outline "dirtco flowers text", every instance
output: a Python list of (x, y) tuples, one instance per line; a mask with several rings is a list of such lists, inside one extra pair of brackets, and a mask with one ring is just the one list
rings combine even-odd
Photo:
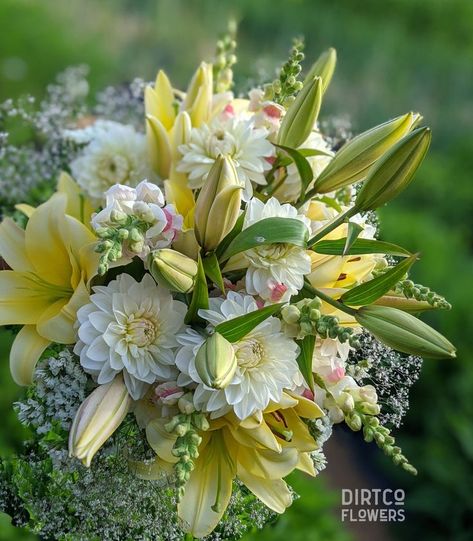
[(342, 489), (342, 497), (341, 518), (342, 522), (403, 522), (405, 519), (405, 511), (404, 507), (405, 493), (403, 489), (373, 489), (364, 488), (360, 489)]

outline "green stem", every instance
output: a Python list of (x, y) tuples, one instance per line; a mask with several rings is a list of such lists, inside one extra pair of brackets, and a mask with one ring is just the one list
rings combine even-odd
[(335, 229), (340, 225), (345, 222), (349, 220), (349, 218), (358, 213), (358, 209), (355, 207), (350, 207), (345, 213), (341, 214), (323, 228), (313, 237), (308, 241), (308, 248), (310, 248), (317, 242), (323, 238), (329, 233)]
[(312, 294), (336, 308), (350, 315), (356, 315), (357, 310), (347, 306), (344, 304), (334, 299), (328, 295), (318, 289), (312, 287), (306, 282), (303, 288), (307, 290)]

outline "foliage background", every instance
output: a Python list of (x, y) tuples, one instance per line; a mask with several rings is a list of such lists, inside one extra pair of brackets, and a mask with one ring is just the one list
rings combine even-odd
[[(200, 58), (212, 56), (215, 39), (231, 15), (240, 22), (237, 80), (258, 79), (262, 73), (270, 76), (285, 57), (293, 35), (305, 35), (309, 59), (331, 45), (339, 52), (339, 67), (324, 105), (323, 114), (349, 115), (356, 132), (412, 109), (421, 111), (433, 129), (434, 138), (430, 154), (409, 190), (382, 212), (382, 236), (423, 254), (414, 272), (415, 279), (446, 295), (455, 308), (449, 313), (433, 314), (428, 319), (459, 346), (458, 361), (425, 363), (422, 379), (414, 389), (408, 419), (397, 435), (406, 453), (418, 467), (421, 475), (411, 480), (377, 454), (370, 453), (369, 479), (406, 490), (407, 521), (394, 527), (385, 539), (471, 540), (473, 533), (473, 422), (473, 332), (473, 288), (470, 283), (473, 275), (473, 104), (473, 2), (469, 0), (263, 0), (88, 0), (1, 0), (0, 5), (0, 100), (27, 92), (39, 97), (58, 72), (70, 65), (84, 63), (90, 65), (92, 90), (140, 76), (151, 80), (159, 66), (167, 69), (176, 85), (184, 85)], [(302, 497), (274, 529), (256, 537), (261, 540), (301, 539), (342, 541), (351, 537), (333, 510), (339, 504), (340, 492), (327, 474), (315, 483), (300, 477), (294, 481)], [(18, 392), (9, 378), (7, 358), (9, 336), (0, 335), (0, 407), (2, 422), (0, 429), (0, 453), (12, 452), (23, 437), (10, 406)], [(9, 527), (7, 517), (0, 517), (0, 541), (33, 538)], [(352, 457), (365, 456), (365, 445), (345, 439)], [(359, 540), (380, 539), (367, 531)]]

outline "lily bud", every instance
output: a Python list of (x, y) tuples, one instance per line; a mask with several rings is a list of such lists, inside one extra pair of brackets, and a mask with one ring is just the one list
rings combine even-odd
[(354, 316), (357, 322), (365, 328), (383, 343), (392, 348), (405, 353), (430, 358), (455, 358), (455, 348), (446, 338), (426, 324), (409, 313), (393, 308), (375, 305), (361, 307)]
[(195, 208), (194, 220), (196, 237), (199, 244), (206, 251), (214, 251), (221, 241), (233, 228), (238, 218), (241, 204), (241, 194), (242, 188), (233, 161), (230, 157), (220, 155), (215, 162), (210, 171), (198, 197)]
[(431, 132), (429, 128), (419, 128), (410, 133), (390, 149), (386, 155), (378, 161), (370, 172), (355, 201), (355, 207), (361, 211), (376, 209), (397, 196), (402, 191), (410, 184), (416, 171), (422, 162), (430, 145), (431, 137)]
[(319, 193), (328, 193), (354, 183), (365, 178), (371, 166), (396, 143), (411, 131), (421, 117), (418, 113), (408, 113), (364, 132), (347, 142), (337, 153), (333, 159), (316, 180), (314, 188)]
[(198, 127), (204, 122), (208, 120), (211, 110), (213, 91), (213, 78), (212, 65), (202, 62), (193, 77), (187, 91), (185, 99), (183, 103), (183, 109), (189, 113), (193, 126)]
[(149, 257), (149, 268), (151, 274), (158, 284), (162, 285), (170, 290), (182, 293), (189, 293), (193, 288), (198, 269), (196, 261), (175, 250), (165, 248), (153, 252)]
[(197, 372), (205, 385), (217, 389), (223, 389), (230, 383), (235, 373), (237, 367), (237, 363), (234, 349), (230, 342), (218, 333), (213, 333), (202, 345), (198, 351), (195, 360), (195, 365)]
[(316, 77), (320, 77), (322, 80), (322, 93), (325, 93), (331, 81), (335, 70), (337, 59), (337, 54), (335, 48), (330, 48), (323, 52), (311, 67), (305, 81), (306, 83), (312, 80)]
[(173, 126), (176, 115), (174, 104), (174, 94), (171, 83), (165, 73), (161, 69), (157, 75), (154, 87), (148, 86), (145, 89), (145, 108), (146, 114), (154, 117), (159, 120), (166, 130), (170, 130)]
[(171, 163), (171, 148), (167, 131), (159, 119), (151, 115), (147, 114), (146, 117), (146, 132), (149, 157), (152, 169), (159, 175), (161, 179), (167, 179), (169, 175)]
[(177, 115), (170, 138), (171, 158), (171, 164), (169, 178), (171, 182), (178, 182), (186, 186), (187, 173), (177, 172), (176, 167), (182, 157), (178, 150), (181, 145), (188, 143), (192, 127), (191, 120), (188, 113), (183, 111)]
[(281, 123), (278, 135), (278, 144), (294, 148), (298, 148), (307, 138), (311, 132), (317, 119), (320, 109), (322, 97), (322, 78), (316, 77), (310, 81), (307, 82), (299, 93), (294, 101), (289, 107)]
[(84, 401), (77, 412), (70, 431), (69, 440), (69, 454), (82, 460), (85, 465), (89, 467), (94, 456), (102, 446), (120, 425), (129, 411), (132, 401), (121, 375), (117, 375), (113, 381), (105, 385), (100, 385)]

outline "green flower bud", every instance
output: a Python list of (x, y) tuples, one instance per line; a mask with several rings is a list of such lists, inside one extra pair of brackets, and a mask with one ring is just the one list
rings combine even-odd
[(416, 113), (409, 113), (384, 123), (364, 132), (347, 142), (337, 153), (333, 159), (316, 180), (314, 188), (318, 193), (328, 193), (364, 179), (372, 165), (396, 143), (406, 136), (420, 119), (420, 115)]
[(405, 353), (430, 358), (455, 358), (455, 348), (446, 338), (423, 322), (410, 314), (397, 309), (378, 305), (360, 307), (355, 316), (356, 321), (387, 346)]
[(348, 416), (347, 416), (345, 420), (350, 429), (354, 431), (358, 431), (361, 430), (362, 426), (362, 421), (361, 416), (356, 413), (354, 413)]
[(202, 345), (198, 351), (195, 360), (195, 366), (198, 374), (205, 385), (217, 389), (223, 389), (231, 382), (237, 367), (237, 363), (234, 349), (230, 342), (218, 333), (213, 333)]
[(278, 144), (294, 148), (298, 148), (307, 138), (311, 132), (317, 119), (320, 109), (322, 97), (322, 81), (320, 77), (316, 77), (305, 84), (303, 88), (288, 109), (282, 121), (278, 136)]
[(376, 209), (397, 196), (402, 191), (409, 185), (417, 169), (423, 161), (431, 140), (431, 132), (429, 128), (420, 128), (415, 130), (395, 144), (375, 165), (368, 175), (364, 184), (359, 192), (355, 201), (355, 207), (359, 210), (364, 211)]
[(196, 204), (194, 221), (196, 238), (201, 247), (207, 252), (215, 250), (221, 241), (233, 228), (238, 218), (241, 204), (241, 194), (242, 188), (232, 158), (220, 155), (216, 160), (209, 173), (205, 183), (199, 194)]
[(151, 274), (158, 284), (162, 285), (170, 290), (182, 293), (189, 293), (193, 288), (198, 269), (196, 261), (181, 253), (171, 249), (165, 248), (156, 251), (149, 255), (148, 263)]
[(289, 324), (294, 324), (298, 322), (301, 314), (299, 309), (294, 305), (287, 305), (282, 308), (281, 312), (281, 316), (284, 321)]
[(322, 80), (322, 93), (325, 93), (330, 83), (335, 70), (337, 58), (337, 53), (333, 47), (322, 53), (310, 69), (305, 81), (305, 83), (319, 76)]

